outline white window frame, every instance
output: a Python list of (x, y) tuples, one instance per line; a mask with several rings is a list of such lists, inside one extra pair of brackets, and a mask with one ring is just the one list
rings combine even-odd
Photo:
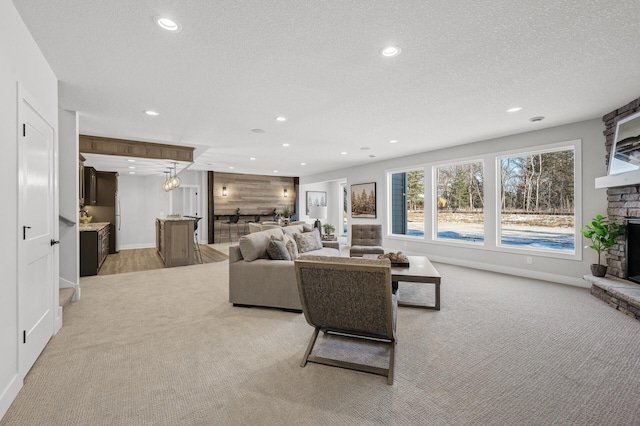
[[(537, 145), (497, 152), (482, 154), (470, 157), (431, 163), (424, 163), (394, 168), (385, 170), (387, 187), (385, 204), (387, 225), (386, 237), (390, 239), (420, 243), (459, 247), (523, 255), (581, 261), (582, 257), (580, 230), (583, 226), (582, 219), (582, 140), (577, 139), (554, 143)], [(574, 149), (574, 253), (565, 253), (554, 250), (537, 249), (526, 247), (509, 246), (500, 244), (501, 228), (501, 207), (500, 188), (501, 158), (539, 152), (559, 151), (566, 149)], [(484, 244), (436, 238), (437, 230), (437, 205), (433, 196), (425, 196), (425, 212), (424, 237), (395, 234), (391, 234), (391, 175), (395, 173), (407, 172), (412, 170), (423, 169), (425, 173), (424, 189), (431, 188), (431, 194), (437, 194), (437, 182), (436, 178), (437, 168), (481, 161), (483, 165), (484, 193)]]
[[(387, 228), (386, 237), (414, 241), (423, 241), (427, 239), (431, 232), (427, 227), (430, 222), (427, 219), (427, 210), (432, 202), (426, 195), (426, 188), (428, 188), (429, 173), (428, 172), (429, 166), (425, 164), (418, 164), (418, 165), (385, 170), (386, 176), (386, 198), (385, 202), (386, 212), (386, 230)], [(392, 185), (391, 178), (393, 174), (402, 173), (406, 173), (417, 170), (422, 170), (424, 174), (424, 182), (423, 187), (425, 191), (424, 204), (423, 210), (424, 212), (423, 222), (424, 234), (423, 236), (415, 236), (403, 234), (396, 234), (392, 233)]]
[[(582, 251), (580, 248), (580, 229), (582, 229), (582, 140), (571, 140), (563, 142), (522, 148), (514, 150), (505, 151), (495, 154), (495, 183), (494, 188), (496, 200), (496, 208), (494, 225), (495, 231), (495, 250), (498, 251), (511, 253), (530, 254), (542, 257), (549, 257), (572, 260), (582, 260)], [(573, 253), (569, 253), (551, 249), (539, 249), (527, 247), (520, 247), (501, 244), (501, 229), (502, 225), (501, 214), (501, 200), (500, 196), (501, 192), (501, 181), (500, 177), (501, 173), (501, 160), (508, 157), (539, 153), (545, 153), (557, 151), (569, 150), (574, 149), (574, 249)]]
[(472, 158), (467, 158), (454, 161), (448, 161), (431, 165), (432, 187), (432, 194), (437, 194), (437, 172), (439, 168), (475, 163), (481, 163), (483, 174), (484, 190), (483, 199), (484, 197), (483, 214), (484, 217), (483, 242), (474, 242), (459, 240), (444, 238), (437, 237), (438, 229), (438, 212), (437, 203), (433, 202), (435, 198), (432, 196), (432, 209), (431, 240), (436, 243), (448, 245), (463, 245), (466, 247), (476, 247), (478, 248), (485, 247), (487, 242), (486, 209), (487, 200), (486, 196), (487, 190), (486, 167), (486, 159), (482, 157), (476, 157)]

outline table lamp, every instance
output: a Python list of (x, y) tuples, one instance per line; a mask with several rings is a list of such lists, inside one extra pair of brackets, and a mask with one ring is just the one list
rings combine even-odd
[(309, 217), (317, 219), (314, 224), (314, 228), (318, 228), (321, 235), (322, 233), (321, 223), (320, 219), (325, 219), (327, 215), (327, 206), (309, 206)]

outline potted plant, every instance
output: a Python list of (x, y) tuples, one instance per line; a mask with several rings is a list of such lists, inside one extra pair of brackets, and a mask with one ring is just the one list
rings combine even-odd
[(286, 218), (290, 218), (290, 210), (288, 206), (285, 206), (283, 209), (283, 217)]
[(325, 233), (325, 234), (329, 235), (333, 233), (335, 229), (333, 225), (328, 223), (322, 225), (324, 229)]
[(591, 271), (594, 276), (601, 277), (605, 276), (607, 269), (607, 265), (601, 265), (601, 253), (615, 245), (617, 237), (624, 235), (624, 225), (620, 225), (614, 222), (609, 222), (601, 215), (597, 215), (594, 219), (589, 222), (585, 228), (581, 230), (581, 233), (592, 241), (591, 245), (585, 247), (589, 247), (598, 252), (598, 264), (591, 264)]

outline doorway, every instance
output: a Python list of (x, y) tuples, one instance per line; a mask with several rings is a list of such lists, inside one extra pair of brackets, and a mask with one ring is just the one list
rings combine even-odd
[(341, 213), (341, 225), (339, 228), (339, 235), (348, 236), (348, 188), (346, 182), (340, 182), (341, 206), (342, 206)]
[[(177, 214), (184, 216), (203, 217), (200, 204), (200, 185), (186, 185), (182, 185), (170, 192), (170, 203), (169, 207), (171, 214)], [(200, 242), (200, 238), (196, 237), (199, 244)], [(196, 236), (199, 234), (196, 230)]]

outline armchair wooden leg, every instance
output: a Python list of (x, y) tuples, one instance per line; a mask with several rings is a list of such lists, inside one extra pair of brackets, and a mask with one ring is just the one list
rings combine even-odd
[(395, 352), (396, 342), (394, 339), (390, 344), (390, 357), (389, 362), (388, 379), (387, 381), (389, 385), (393, 385), (394, 377), (394, 370)]
[(317, 337), (319, 333), (319, 328), (316, 327), (309, 342), (308, 346), (306, 350), (305, 354), (301, 363), (301, 367), (305, 367), (306, 364), (309, 356), (315, 344)]

